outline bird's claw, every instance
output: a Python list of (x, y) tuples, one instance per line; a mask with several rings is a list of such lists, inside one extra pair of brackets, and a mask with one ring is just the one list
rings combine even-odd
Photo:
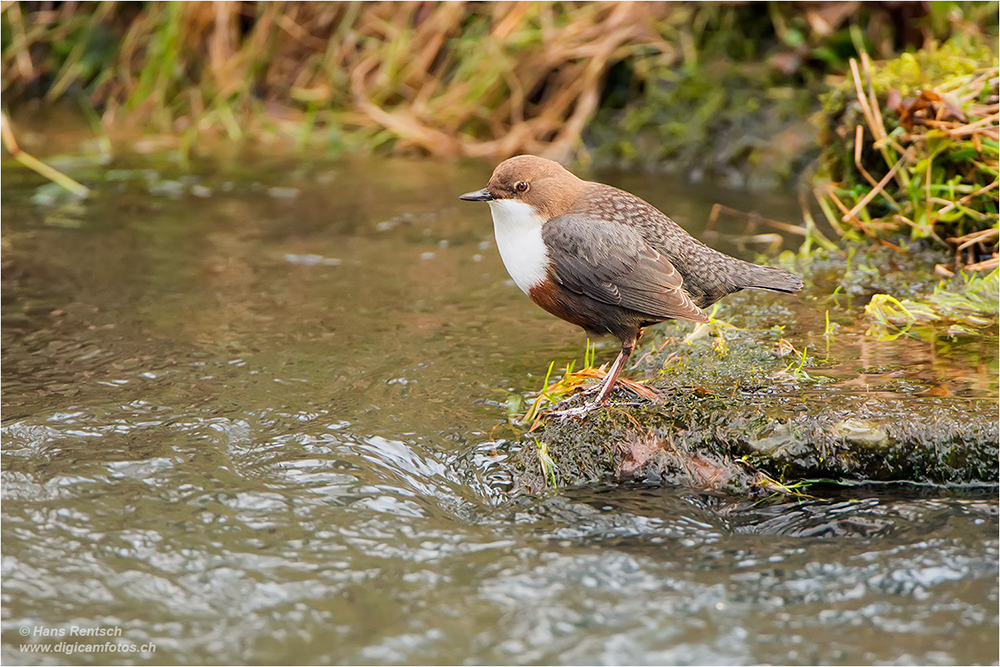
[[(544, 413), (548, 415), (560, 415), (564, 412), (567, 412), (566, 406), (575, 401), (579, 397), (590, 397), (600, 393), (602, 387), (600, 382), (576, 393), (554, 404), (550, 410)], [(599, 406), (595, 403), (592, 403), (589, 411)]]
[(560, 417), (581, 418), (585, 417), (591, 412), (600, 407), (600, 404), (595, 402), (591, 403), (586, 403), (579, 407), (557, 410), (545, 411), (542, 416), (546, 418), (551, 417)]

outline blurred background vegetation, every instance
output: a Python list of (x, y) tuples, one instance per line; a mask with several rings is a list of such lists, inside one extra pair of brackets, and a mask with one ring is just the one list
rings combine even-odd
[(706, 176), (740, 187), (772, 187), (796, 183), (811, 188), (836, 234), (884, 239), (903, 233), (967, 252), (967, 265), (994, 258), (997, 205), (997, 2), (646, 2), (312, 2), (3, 2), (2, 19), (2, 86), (5, 115), (71, 99), (109, 140), (133, 131), (176, 136), (181, 152), (196, 151), (218, 139), (276, 144), (333, 156), (352, 151), (500, 159), (523, 152), (544, 155), (565, 162), (674, 170), (695, 181)]

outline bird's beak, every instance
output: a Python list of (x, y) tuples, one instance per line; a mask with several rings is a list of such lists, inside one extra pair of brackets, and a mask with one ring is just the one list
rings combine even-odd
[(493, 201), (493, 197), (485, 187), (484, 189), (467, 193), (460, 195), (459, 199), (467, 201)]

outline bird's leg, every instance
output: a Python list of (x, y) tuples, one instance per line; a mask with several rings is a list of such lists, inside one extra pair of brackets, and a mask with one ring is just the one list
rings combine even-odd
[[(583, 396), (591, 396), (597, 394), (602, 394), (596, 403), (601, 405), (610, 393), (611, 388), (608, 384), (609, 380), (612, 385), (616, 380), (618, 375), (624, 366), (631, 354), (643, 335), (644, 329), (640, 328), (633, 341), (623, 341), (622, 350), (610, 369), (599, 383), (588, 388), (579, 394)], [(626, 346), (629, 348), (626, 353)]]
[(637, 335), (622, 342), (622, 350), (601, 382), (584, 392), (585, 395), (597, 394), (597, 398), (593, 401), (576, 408), (546, 412), (544, 416), (584, 416), (598, 407), (605, 402), (615, 384), (620, 373), (635, 347)]

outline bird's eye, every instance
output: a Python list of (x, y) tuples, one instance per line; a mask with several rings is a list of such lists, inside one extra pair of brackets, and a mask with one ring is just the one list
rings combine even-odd
[(526, 192), (529, 188), (529, 183), (522, 181), (516, 184), (515, 187), (516, 190), (521, 193)]

